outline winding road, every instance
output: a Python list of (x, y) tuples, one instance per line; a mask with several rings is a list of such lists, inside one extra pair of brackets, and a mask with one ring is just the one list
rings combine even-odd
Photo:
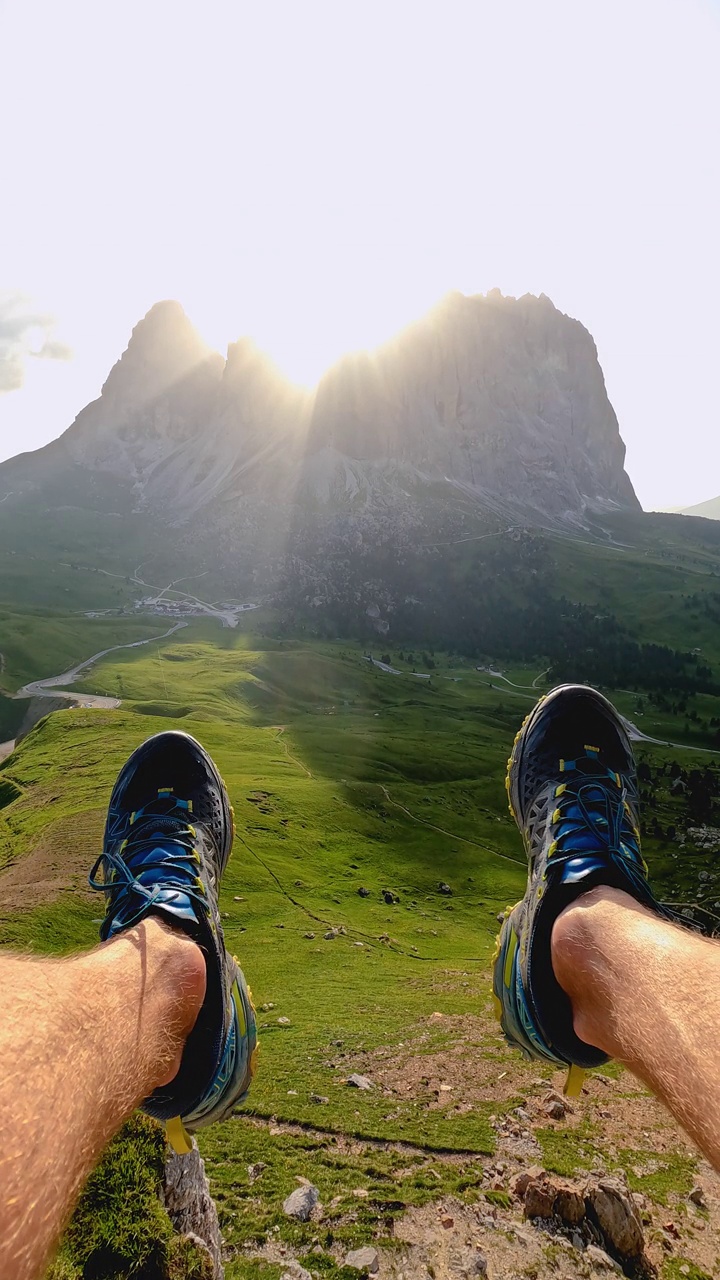
[(18, 698), (42, 697), (63, 698), (84, 707), (114, 708), (120, 705), (119, 699), (94, 694), (77, 694), (63, 691), (61, 687), (74, 683), (82, 673), (103, 657), (115, 651), (140, 647), (168, 637), (189, 624), (181, 621), (164, 633), (140, 641), (112, 646), (95, 654), (68, 671), (56, 676), (31, 682), (22, 687), (13, 697)]
[[(550, 667), (536, 675), (531, 685), (520, 685), (510, 680), (500, 672), (492, 668), (475, 667), (476, 671), (502, 681), (508, 690), (514, 692), (515, 696), (533, 703), (537, 700), (539, 690), (538, 686), (549, 673)], [(646, 734), (633, 722), (625, 717), (621, 716), (631, 741), (642, 742), (678, 750), (720, 755), (719, 750), (688, 744), (682, 744), (653, 737)], [(410, 674), (396, 669), (371, 657), (369, 659), (374, 666), (389, 674), (400, 675)], [(502, 685), (491, 684), (492, 688), (499, 692), (504, 692)]]
[[(95, 654), (62, 674), (28, 683), (12, 696), (16, 699), (28, 699), (39, 697), (64, 700), (81, 708), (114, 709), (121, 705), (119, 699), (103, 695), (70, 692), (60, 687), (74, 683), (82, 673), (107, 654), (120, 650), (140, 647), (166, 638), (188, 625), (186, 621), (180, 621), (164, 633), (140, 641), (112, 646)], [(0, 762), (13, 752), (15, 745), (15, 739), (0, 743)]]

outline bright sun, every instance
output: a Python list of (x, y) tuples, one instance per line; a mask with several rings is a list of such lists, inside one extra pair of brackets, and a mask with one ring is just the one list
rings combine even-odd
[[(249, 335), (292, 381), (312, 388), (328, 368), (345, 353), (378, 346), (430, 308), (448, 288), (447, 278), (421, 277), (413, 271), (380, 270), (380, 265), (359, 261), (340, 275), (318, 271), (314, 278), (276, 281), (244, 277), (244, 288), (220, 297), (199, 289), (181, 299), (189, 317), (209, 344), (224, 352), (227, 342)], [(381, 266), (388, 268), (387, 258)]]

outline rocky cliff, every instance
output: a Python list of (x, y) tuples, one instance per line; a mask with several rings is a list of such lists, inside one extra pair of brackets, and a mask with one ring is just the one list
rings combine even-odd
[(59, 441), (0, 466), (0, 492), (49, 507), (98, 506), (145, 512), (182, 531), (192, 525), (192, 539), (212, 545), (220, 556), (278, 559), (302, 536), (322, 540), (339, 531), (372, 539), (381, 525), (385, 536), (414, 537), (418, 529), (451, 525), (456, 532), (489, 512), (523, 523), (583, 523), (587, 514), (614, 507), (639, 508), (623, 463), (625, 451), (591, 336), (581, 324), (558, 311), (547, 297), (506, 298), (496, 290), (485, 296), (448, 295), (432, 312), (374, 352), (348, 356), (330, 370), (312, 394), (292, 386), (248, 339), (230, 345), (226, 360), (203, 343), (177, 302), (158, 303), (134, 329), (127, 349), (110, 373), (98, 399), (86, 407)]
[(348, 357), (327, 374), (316, 390), (308, 448), (309, 455), (330, 447), (340, 456), (378, 466), (400, 465), (424, 481), (440, 481), (482, 499), (493, 497), (560, 516), (611, 503), (631, 507), (639, 505), (624, 469), (625, 450), (591, 336), (582, 325), (559, 312), (546, 297), (505, 298), (497, 290), (483, 298), (451, 294), (427, 316), (373, 354)]

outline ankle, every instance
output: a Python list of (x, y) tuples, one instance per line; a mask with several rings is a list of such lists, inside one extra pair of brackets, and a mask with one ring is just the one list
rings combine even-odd
[(561, 913), (554, 922), (551, 938), (551, 962), (558, 982), (570, 999), (575, 1033), (581, 1040), (615, 1057), (617, 1050), (613, 1037), (612, 994), (619, 976), (616, 963), (618, 959), (613, 941), (618, 938), (618, 924), (639, 912), (652, 916), (625, 892), (605, 886), (599, 886), (582, 895)]
[(143, 1096), (172, 1081), (179, 1068), (185, 1043), (201, 1010), (206, 990), (206, 961), (200, 948), (185, 932), (168, 926), (160, 917), (149, 917), (134, 928), (124, 931), (92, 955), (115, 968), (118, 975), (118, 995), (126, 1007), (130, 992), (132, 1005), (138, 1012), (138, 1067), (147, 1081)]
[(148, 950), (153, 956), (157, 988), (161, 998), (177, 1005), (182, 1020), (187, 1022), (186, 1035), (191, 1030), (204, 1000), (206, 987), (206, 960), (200, 948), (185, 932), (167, 923), (160, 917), (150, 916), (138, 927), (137, 932), (144, 935)]
[(164, 1029), (163, 1046), (167, 1051), (157, 1060), (158, 1078), (154, 1087), (164, 1086), (174, 1078), (180, 1066), (185, 1043), (201, 1010), (206, 990), (206, 961), (200, 947), (183, 932), (170, 926), (158, 917), (150, 917), (140, 928), (144, 928), (149, 951), (154, 955), (156, 994), (161, 1011), (160, 1028)]

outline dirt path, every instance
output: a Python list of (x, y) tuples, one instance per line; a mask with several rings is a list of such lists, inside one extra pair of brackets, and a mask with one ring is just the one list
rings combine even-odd
[(435, 548), (459, 545), (471, 542), (477, 542), (493, 538), (503, 537), (522, 527), (518, 525), (513, 525), (506, 528), (488, 533), (477, 535), (472, 535), (462, 538), (453, 540), (449, 542), (438, 542), (430, 544), (420, 544), (424, 547), (436, 549)]
[(108, 709), (114, 709), (120, 706), (120, 700), (109, 696), (86, 694), (77, 694), (55, 689), (44, 691), (40, 688), (26, 694), (23, 689), (13, 696), (17, 698), (26, 697), (44, 697), (63, 700), (73, 705), (85, 708)]
[[(506, 684), (512, 688), (525, 691), (526, 689), (531, 691), (537, 687), (534, 681), (532, 685), (519, 685), (505, 677), (502, 673), (497, 671), (492, 668), (488, 668), (486, 673), (490, 676), (501, 680)], [(546, 673), (541, 673), (542, 675)]]
[(376, 784), (381, 788), (387, 802), (400, 810), (415, 822), (454, 840), (465, 843), (489, 853), (501, 859), (520, 866), (525, 867), (525, 862), (501, 853), (497, 850), (485, 845), (442, 828), (417, 816), (400, 803), (393, 800), (384, 784)]
[(312, 778), (313, 776), (310, 770), (298, 759), (291, 754), (286, 742), (281, 738), (285, 731), (286, 726), (271, 726), (276, 732), (276, 740), (283, 748), (287, 759), (294, 764), (304, 772), (308, 778)]
[(490, 688), (502, 693), (509, 693), (513, 696), (519, 697), (527, 701), (534, 703), (537, 701), (537, 697), (530, 694), (521, 692), (519, 688), (511, 686), (509, 682), (506, 682), (508, 686), (507, 688), (493, 683)]

